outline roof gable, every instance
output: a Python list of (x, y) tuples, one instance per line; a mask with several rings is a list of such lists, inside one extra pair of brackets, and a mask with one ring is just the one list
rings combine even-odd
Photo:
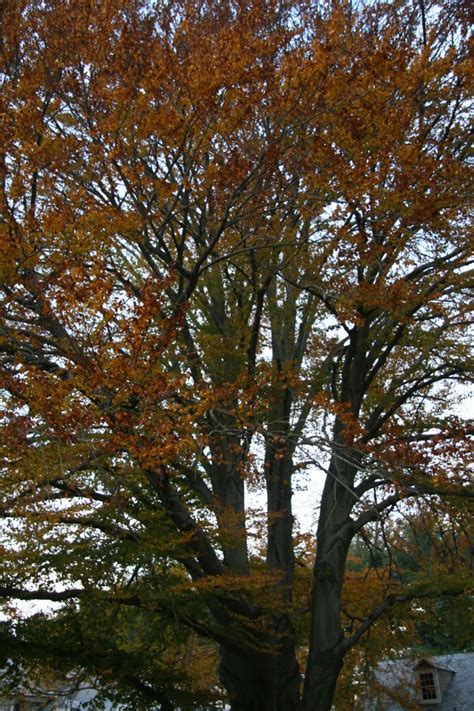
[(448, 672), (454, 674), (457, 672), (451, 667), (442, 665), (432, 659), (428, 658), (423, 658), (418, 661), (419, 662), (413, 666), (415, 670), (426, 667)]

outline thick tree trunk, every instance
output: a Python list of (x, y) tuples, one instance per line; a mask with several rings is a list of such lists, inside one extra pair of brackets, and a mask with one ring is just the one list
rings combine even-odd
[[(252, 649), (245, 653), (240, 654), (232, 650), (221, 648), (220, 679), (228, 694), (228, 698), (232, 711), (297, 711), (301, 710), (300, 699), (300, 687), (301, 679), (298, 664), (296, 660), (294, 642), (291, 637), (281, 643), (279, 651), (274, 653)], [(282, 627), (288, 623), (283, 618), (281, 622)]]
[(353, 473), (345, 463), (342, 467), (337, 459), (333, 457), (323, 493), (317, 539), (317, 555), (314, 569), (311, 608), (311, 622), (310, 643), (304, 692), (304, 711), (330, 711), (332, 705), (337, 679), (343, 663), (343, 633), (341, 627), (342, 591), (347, 553), (353, 534), (350, 513), (353, 503), (350, 489)]
[(314, 670), (311, 679), (310, 691), (305, 691), (303, 711), (331, 711), (338, 677), (342, 667), (342, 656), (336, 654), (324, 653), (315, 663), (313, 668)]

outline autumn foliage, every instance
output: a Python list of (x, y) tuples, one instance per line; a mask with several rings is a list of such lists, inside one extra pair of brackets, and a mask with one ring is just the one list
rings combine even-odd
[[(1, 594), (9, 620), (0, 632), (8, 660), (97, 675), (134, 707), (186, 708), (227, 697), (234, 711), (328, 711), (335, 698), (341, 711), (356, 703), (362, 649), (372, 649), (371, 664), (391, 650), (392, 630), (415, 614), (411, 601), (456, 598), (469, 588), (469, 451), (472, 426), (456, 408), (472, 378), (472, 312), (468, 296), (472, 283), (470, 103), (473, 82), (468, 5), (462, 2), (318, 3), (303, 1), (6, 0), (0, 6), (0, 184)], [(393, 552), (403, 548), (402, 519), (415, 530), (438, 531), (430, 550), (430, 575), (423, 574), (416, 534), (410, 542), (411, 569)], [(313, 531), (303, 532), (291, 497), (303, 486), (318, 518)], [(20, 620), (17, 600), (54, 601), (54, 612)], [(384, 553), (361, 564), (360, 549)]]

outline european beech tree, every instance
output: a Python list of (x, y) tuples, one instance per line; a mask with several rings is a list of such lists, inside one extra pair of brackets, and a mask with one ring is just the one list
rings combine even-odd
[[(164, 709), (191, 706), (203, 684), (199, 655), (219, 657), (219, 682), (233, 711), (329, 711), (344, 661), (385, 616), (414, 599), (459, 594), (467, 587), (469, 482), (468, 453), (472, 426), (452, 410), (472, 376), (470, 289), (473, 285), (469, 103), (472, 89), (468, 4), (459, 1), (363, 3), (298, 0), (5, 0), (1, 3), (0, 72), (0, 381), (2, 405), (1, 463), (1, 596), (10, 615), (18, 599), (60, 603), (49, 615), (3, 625), (3, 641), (13, 659), (41, 652), (53, 664), (87, 668), (121, 684)], [(356, 580), (347, 557), (352, 542), (396, 544), (386, 525), (417, 511), (454, 530), (447, 558), (410, 581), (387, 564), (379, 577)], [(296, 486), (305, 486), (316, 508), (315, 479), (324, 482), (316, 528), (302, 538), (291, 502)]]

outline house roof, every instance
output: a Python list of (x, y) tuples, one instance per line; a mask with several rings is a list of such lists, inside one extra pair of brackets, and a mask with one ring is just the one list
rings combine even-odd
[[(416, 698), (416, 669), (423, 663), (438, 670), (442, 673), (449, 673), (442, 695), (441, 703), (424, 706), (426, 710), (441, 711), (451, 711), (456, 708), (460, 711), (464, 711), (472, 708), (472, 700), (474, 696), (474, 653), (459, 653), (461, 654), (438, 655), (429, 657), (393, 660), (387, 660), (379, 664), (375, 672), (376, 678), (381, 687), (386, 688), (388, 695), (399, 687), (406, 690), (412, 698)], [(386, 711), (402, 711), (402, 706), (397, 701), (387, 701)]]

